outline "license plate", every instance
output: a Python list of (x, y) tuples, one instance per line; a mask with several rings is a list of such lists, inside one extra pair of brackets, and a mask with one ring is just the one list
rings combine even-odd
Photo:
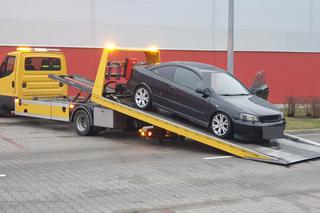
[(263, 127), (263, 139), (267, 139), (280, 138), (284, 137), (283, 132), (284, 131), (282, 127)]

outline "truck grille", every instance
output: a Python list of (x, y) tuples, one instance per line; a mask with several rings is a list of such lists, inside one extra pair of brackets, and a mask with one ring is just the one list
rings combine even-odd
[(281, 115), (269, 115), (267, 116), (261, 116), (260, 120), (261, 120), (262, 123), (268, 123), (280, 121), (281, 117)]

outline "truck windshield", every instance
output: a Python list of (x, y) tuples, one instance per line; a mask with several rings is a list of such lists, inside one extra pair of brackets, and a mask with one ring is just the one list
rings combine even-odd
[(208, 76), (204, 77), (207, 79), (207, 86), (213, 89), (217, 94), (227, 96), (247, 95), (251, 94), (250, 93), (247, 88), (231, 75), (227, 73), (223, 72), (208, 72), (204, 74)]
[(0, 67), (0, 78), (1, 78), (5, 77), (9, 75), (13, 72), (15, 64), (15, 58), (17, 57), (13, 56), (6, 56), (6, 57)]

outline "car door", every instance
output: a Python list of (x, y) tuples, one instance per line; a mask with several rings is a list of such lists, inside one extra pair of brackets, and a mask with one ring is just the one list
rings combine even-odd
[(269, 88), (267, 84), (266, 83), (265, 73), (262, 71), (258, 71), (260, 72), (257, 72), (252, 84), (251, 89), (250, 87), (250, 92), (257, 96), (266, 100), (268, 99), (269, 93)]
[(191, 119), (201, 124), (206, 125), (208, 120), (208, 112), (210, 112), (209, 98), (207, 96), (206, 98), (201, 94), (195, 92), (195, 89), (203, 87), (203, 82), (201, 78), (198, 74), (191, 70), (183, 67), (177, 67), (173, 79), (174, 83), (170, 89), (174, 92), (170, 100), (170, 102), (173, 110), (179, 113), (186, 118)]
[(155, 78), (150, 78), (149, 81), (149, 85), (152, 89), (152, 91), (153, 103), (156, 104), (160, 105), (165, 108), (170, 108), (168, 100), (172, 95), (171, 87), (176, 67), (172, 66), (163, 66), (150, 70), (155, 74)]

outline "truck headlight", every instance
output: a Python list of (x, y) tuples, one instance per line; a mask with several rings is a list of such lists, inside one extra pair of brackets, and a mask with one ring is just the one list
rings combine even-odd
[(240, 113), (239, 118), (244, 121), (258, 122), (256, 121), (258, 121), (258, 117), (257, 116), (245, 113)]
[(281, 120), (284, 120), (285, 118), (284, 114), (285, 113), (281, 112)]

